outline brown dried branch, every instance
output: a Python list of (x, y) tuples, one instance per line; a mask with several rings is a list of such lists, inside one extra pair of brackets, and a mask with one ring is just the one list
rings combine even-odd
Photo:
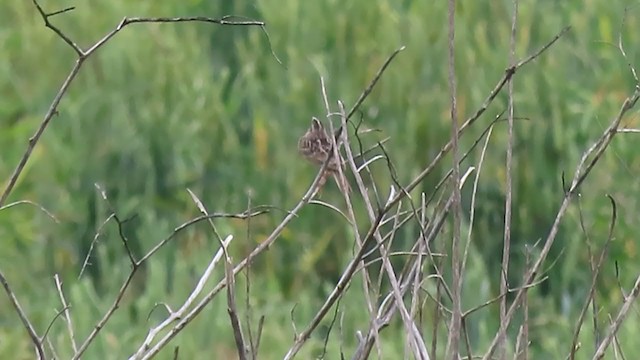
[(42, 343), (35, 330), (18, 301), (16, 297), (8, 283), (4, 274), (0, 270), (0, 282), (3, 286), (11, 304), (18, 315), (28, 333), (31, 340), (36, 350), (37, 358), (43, 360), (45, 359), (45, 354)]
[[(511, 247), (511, 233), (513, 190), (512, 185), (513, 168), (514, 120), (514, 101), (513, 86), (514, 78), (508, 80), (508, 131), (507, 135), (506, 168), (506, 190), (504, 227), (503, 240), (503, 249), (500, 276), (500, 292), (504, 293), (508, 287), (508, 278)], [(509, 62), (512, 67), (516, 60), (515, 56), (516, 34), (518, 15), (518, 0), (512, 0), (513, 7), (510, 42)], [(500, 302), (500, 327), (505, 326), (504, 319), (506, 315), (507, 305), (507, 298), (503, 297)], [(506, 337), (499, 340), (499, 359), (504, 359), (506, 350), (505, 345)], [(507, 332), (504, 328), (501, 332)], [(516, 354), (518, 350), (516, 347)]]
[[(528, 293), (526, 289), (522, 301), (523, 305), (523, 316), (521, 350), (520, 349), (522, 355), (517, 358), (524, 360), (528, 360), (529, 356), (529, 347), (530, 343), (529, 338), (529, 331), (530, 327), (529, 316), (529, 306)], [(525, 248), (525, 265), (527, 269), (530, 267), (531, 257), (531, 253), (528, 244)]]
[[(397, 278), (389, 259), (389, 254), (384, 244), (384, 240), (380, 234), (378, 228), (373, 233), (380, 251), (384, 269), (390, 282), (396, 302), (400, 303), (399, 308), (403, 322), (405, 326), (408, 339), (411, 348), (417, 358), (428, 358), (426, 348), (411, 316), (405, 306), (402, 300), (402, 295)], [(363, 181), (358, 171), (348, 142), (345, 142), (345, 150), (347, 153), (347, 160), (355, 177), (364, 200), (367, 212), (372, 223), (376, 217), (374, 208), (369, 198)], [(339, 104), (343, 127), (345, 126), (348, 118), (345, 112), (341, 102)], [(398, 215), (394, 217), (396, 224), (393, 228), (391, 234), (394, 234), (397, 227), (397, 223)], [(385, 152), (384, 156), (388, 165), (392, 163)], [(393, 170), (390, 165), (390, 170), (393, 178)], [(391, 59), (397, 52), (390, 56)], [(391, 235), (392, 240), (394, 235)]]
[(594, 356), (593, 359), (602, 359), (604, 356), (607, 349), (611, 342), (615, 337), (622, 323), (626, 318), (629, 311), (640, 294), (640, 274), (636, 279), (636, 280), (632, 289), (624, 301), (615, 319), (609, 327), (608, 333), (603, 339)]
[[(461, 134), (469, 127), (487, 110), (488, 106), (492, 103), (511, 77), (515, 75), (520, 68), (537, 58), (556, 42), (561, 37), (570, 30), (570, 27), (565, 27), (547, 43), (538, 50), (524, 59), (520, 60), (517, 64), (506, 69), (505, 73), (492, 90), (479, 109), (461, 125), (458, 132)], [(409, 192), (421, 183), (425, 177), (433, 171), (437, 165), (451, 149), (452, 145), (451, 141), (444, 145), (436, 156), (405, 188)], [(392, 207), (406, 195), (399, 193), (392, 199), (391, 199), (385, 207), (385, 210)]]
[(188, 221), (180, 225), (173, 230), (172, 233), (153, 247), (138, 261), (141, 263), (146, 261), (176, 236), (176, 235), (192, 225), (209, 219), (220, 218), (247, 219), (260, 215), (268, 213), (270, 209), (275, 208), (270, 206), (259, 206), (241, 213), (211, 213), (208, 215), (199, 216)]
[(118, 233), (121, 240), (123, 244), (131, 264), (135, 268), (139, 265), (129, 245), (129, 241), (124, 232), (124, 224), (131, 219), (122, 219), (118, 216), (107, 195), (106, 190), (102, 188), (99, 184), (94, 184), (100, 195), (107, 205), (109, 209), (110, 215), (108, 219), (112, 217), (116, 222), (118, 229)]
[(71, 343), (74, 353), (77, 352), (77, 344), (75, 338), (73, 326), (70, 314), (68, 310), (70, 306), (66, 301), (62, 287), (62, 283), (58, 274), (55, 274), (54, 277), (56, 288), (60, 298), (61, 304), (64, 310), (64, 316), (67, 327), (67, 330), (69, 334), (69, 339)]
[[(348, 153), (347, 159), (354, 175), (360, 191), (367, 206), (367, 210), (370, 217), (371, 225), (367, 234), (361, 242), (360, 247), (341, 277), (338, 283), (305, 330), (297, 336), (294, 344), (285, 355), (285, 359), (291, 359), (300, 349), (320, 322), (346, 289), (353, 275), (358, 267), (367, 246), (376, 236), (378, 244), (382, 243), (379, 237), (378, 229), (384, 214), (375, 215), (362, 180), (356, 169), (350, 149), (347, 142), (345, 145), (345, 149)], [(360, 97), (356, 104), (361, 104), (373, 88), (384, 71), (394, 58), (403, 48), (400, 48), (391, 54), (380, 69), (373, 80)], [(348, 120), (349, 116), (342, 116), (342, 124), (336, 134), (337, 136), (341, 136), (341, 130)], [(354, 109), (349, 113), (355, 113), (357, 108), (354, 105)], [(386, 263), (390, 265), (387, 258)]]
[[(575, 359), (575, 352), (578, 346), (578, 337), (582, 327), (582, 325), (590, 304), (595, 304), (595, 297), (596, 283), (605, 258), (608, 253), (608, 249), (613, 239), (614, 228), (617, 220), (617, 208), (615, 200), (609, 195), (607, 195), (611, 203), (612, 212), (608, 235), (599, 257), (596, 263), (592, 265), (592, 279), (588, 294), (577, 321), (575, 329), (569, 358), (572, 360)], [(594, 339), (597, 351), (598, 344), (597, 319), (594, 305), (594, 329), (595, 335)], [(580, 220), (583, 231), (586, 234), (582, 219), (582, 215), (580, 215)]]
[[(338, 101), (340, 121), (340, 128), (345, 129), (342, 133), (341, 139), (346, 155), (346, 161), (353, 172), (354, 168), (350, 165), (355, 163), (354, 157), (351, 147), (347, 129), (347, 122), (348, 120), (343, 103)], [(364, 260), (361, 259), (360, 264), (364, 269), (363, 273), (363, 290), (367, 307), (368, 314), (370, 318), (374, 316), (378, 309), (376, 301), (372, 299), (370, 288), (372, 284), (371, 278), (369, 273), (364, 265)], [(355, 245), (359, 247), (363, 247), (363, 240), (361, 236), (352, 202), (348, 191), (343, 193), (349, 215), (348, 219), (352, 227), (355, 237)], [(378, 73), (368, 88), (369, 93), (382, 74), (385, 68), (392, 60), (388, 60)], [(327, 113), (330, 114), (329, 102), (327, 96), (323, 78), (322, 81), (322, 91)], [(374, 339), (376, 347), (378, 353), (378, 357), (382, 357), (382, 353), (379, 336), (374, 333)], [(360, 193), (364, 198), (368, 196), (366, 192), (363, 192), (364, 186), (361, 186), (362, 178), (359, 176), (355, 176)], [(339, 167), (340, 177), (345, 178), (341, 167)], [(375, 298), (379, 295), (376, 289)], [(363, 91), (362, 99), (366, 98)], [(355, 137), (359, 136), (356, 131)], [(338, 306), (336, 304), (336, 312)], [(390, 59), (394, 56), (393, 54)]]
[[(579, 187), (591, 172), (611, 143), (624, 116), (635, 106), (640, 98), (640, 86), (636, 86), (635, 91), (624, 100), (617, 115), (612, 120), (601, 136), (598, 137), (591, 147), (584, 152), (575, 171), (570, 187), (566, 190), (562, 201), (558, 210), (553, 224), (549, 232), (539, 255), (531, 269), (527, 272), (525, 284), (533, 282), (548, 254), (555, 240), (558, 233), (561, 221), (566, 213), (573, 197), (579, 192)], [(525, 292), (521, 291), (517, 292), (513, 301), (507, 312), (504, 320), (506, 327), (510, 322)], [(483, 358), (484, 359), (490, 359), (495, 351), (498, 340), (503, 334), (502, 330), (495, 336)], [(617, 331), (617, 328), (624, 317), (617, 318), (611, 330)], [(640, 277), (638, 277), (634, 291), (640, 292)], [(598, 350), (602, 349), (602, 355), (606, 347), (602, 342)], [(621, 311), (618, 315), (624, 315), (627, 311)]]
[[(251, 305), (251, 267), (249, 263), (245, 270), (245, 294), (246, 292), (245, 301), (245, 324), (247, 328), (249, 343), (249, 349), (252, 360), (256, 360), (257, 357), (264, 319), (264, 315), (260, 316), (256, 330), (256, 339), (254, 339), (251, 323), (253, 313), (253, 309)], [(247, 224), (246, 239), (248, 243), (251, 243), (252, 234), (251, 232), (252, 226), (250, 217), (245, 224)], [(248, 198), (247, 211), (251, 210), (252, 193), (249, 191)]]
[[(238, 353), (239, 360), (246, 360), (247, 350), (245, 343), (244, 336), (242, 331), (237, 313), (237, 308), (235, 300), (235, 276), (232, 270), (232, 261), (227, 249), (227, 245), (220, 236), (212, 219), (210, 217), (208, 221), (218, 241), (225, 259), (225, 279), (227, 283), (227, 309), (232, 327)], [(203, 215), (208, 216), (209, 214), (206, 208), (200, 199), (189, 189), (187, 189), (195, 204)]]
[[(37, 0), (32, 0), (37, 11), (44, 22), (45, 26), (49, 28), (75, 51), (77, 58), (75, 63), (56, 94), (45, 115), (35, 132), (29, 139), (27, 146), (23, 154), (11, 175), (7, 184), (0, 196), (0, 209), (4, 206), (16, 184), (41, 137), (53, 118), (58, 112), (58, 106), (86, 60), (98, 49), (105, 44), (117, 33), (128, 25), (138, 23), (179, 22), (208, 22), (220, 25), (228, 25), (259, 26), (265, 31), (263, 22), (255, 21), (234, 21), (229, 15), (219, 19), (200, 17), (172, 18), (125, 18), (110, 32), (86, 50), (81, 48), (66, 34), (50, 22), (50, 18), (73, 10), (73, 7), (49, 13), (45, 12)], [(135, 259), (131, 255), (133, 254), (128, 250), (131, 262), (134, 266), (130, 274), (124, 283), (112, 306), (92, 331), (89, 336), (74, 355), (74, 359), (79, 358), (116, 309), (137, 268)], [(22, 321), (34, 344), (40, 358), (44, 358), (44, 349), (25, 313), (19, 304), (4, 275), (0, 272), (0, 279), (14, 309)], [(144, 258), (137, 263), (143, 262)]]
[[(132, 268), (127, 277), (121, 286), (112, 304), (82, 344), (75, 353), (73, 359), (75, 360), (80, 358), (87, 348), (95, 339), (98, 334), (119, 306), (125, 292), (128, 288), (133, 277), (142, 264), (143, 264), (161, 248), (165, 245), (180, 232), (190, 226), (200, 221), (206, 220), (210, 220), (217, 217), (224, 217), (245, 219), (265, 213), (267, 210), (257, 210), (249, 211), (239, 214), (215, 213), (204, 215), (190, 220), (175, 228), (171, 234), (161, 241), (138, 260), (131, 263)], [(196, 299), (191, 299), (190, 304)]]
[(347, 122), (355, 114), (371, 92), (381, 77), (393, 60), (399, 53), (405, 49), (405, 46), (401, 46), (401, 47), (395, 50), (386, 60), (377, 72), (373, 79), (361, 94), (354, 104), (351, 109), (348, 113), (346, 117)]
[(80, 359), (90, 344), (94, 341), (98, 334), (106, 324), (118, 308), (122, 299), (134, 276), (139, 268), (139, 266), (133, 266), (132, 269), (121, 286), (112, 304), (104, 314), (78, 349), (74, 354), (71, 360), (76, 360)]
[(452, 173), (453, 181), (452, 211), (453, 213), (453, 234), (451, 244), (452, 294), (453, 307), (453, 313), (449, 327), (446, 357), (454, 360), (458, 360), (459, 356), (459, 339), (461, 331), (462, 314), (461, 303), (462, 284), (460, 270), (461, 270), (460, 247), (461, 208), (460, 179), (460, 165), (458, 161), (458, 153), (459, 129), (457, 107), (455, 60), (455, 14), (456, 0), (448, 0), (448, 55), (447, 59), (448, 67), (448, 82), (451, 102), (450, 107), (451, 129), (452, 134), (450, 142), (453, 161)]
[(169, 316), (159, 324), (149, 330), (145, 339), (138, 349), (130, 358), (131, 359), (149, 358), (147, 353), (151, 347), (155, 338), (177, 321), (183, 318), (188, 311), (190, 311), (197, 298), (202, 292), (207, 281), (212, 274), (215, 267), (222, 257), (227, 246), (233, 238), (230, 234), (222, 242), (221, 246), (215, 254), (210, 262), (193, 290), (179, 309), (174, 312), (167, 306), (165, 306), (169, 312)]
[(89, 264), (89, 260), (93, 251), (93, 249), (98, 240), (98, 239), (101, 234), (103, 229), (109, 221), (113, 218), (115, 214), (113, 213), (112, 213), (104, 220), (98, 228), (91, 243), (88, 251), (80, 271), (78, 278), (79, 279), (81, 278), (84, 272), (84, 271)]
[[(225, 16), (221, 18), (213, 18), (196, 16), (194, 17), (167, 17), (149, 18), (141, 17), (123, 18), (117, 26), (86, 50), (82, 49), (65, 34), (49, 21), (50, 14), (46, 14), (39, 4), (37, 0), (32, 0), (44, 22), (47, 27), (51, 29), (71, 47), (76, 53), (78, 57), (74, 66), (58, 91), (45, 116), (35, 133), (30, 139), (26, 150), (11, 176), (7, 186), (0, 197), (0, 206), (4, 205), (7, 198), (11, 192), (23, 170), (42, 134), (54, 116), (57, 112), (58, 105), (85, 61), (88, 58), (97, 50), (104, 45), (123, 29), (129, 25), (139, 23), (169, 23), (192, 22), (203, 22), (230, 26), (260, 26), (264, 31), (265, 22), (255, 21), (234, 21), (232, 16)], [(65, 11), (55, 12), (51, 14), (59, 14), (70, 10), (65, 9)]]
[[(398, 309), (396, 305), (396, 297), (392, 291), (386, 297), (381, 306), (378, 317), (372, 320), (367, 337), (361, 342), (352, 359), (367, 359), (370, 351), (372, 343), (372, 333), (380, 331), (389, 324), (392, 316)], [(441, 210), (437, 212), (430, 224), (430, 230), (426, 236), (424, 242), (426, 246), (427, 253), (433, 264), (435, 264), (434, 255), (428, 246), (442, 228), (452, 205), (452, 195), (442, 201), (447, 203), (442, 206)], [(400, 280), (400, 288), (401, 298), (409, 289), (415, 287), (412, 283), (415, 278), (415, 273), (421, 271), (415, 260), (406, 268), (401, 275)], [(443, 278), (437, 265), (435, 268), (438, 281), (438, 289), (443, 288), (450, 300), (452, 297), (451, 292)], [(414, 213), (408, 218), (419, 218), (414, 209)], [(421, 356), (428, 359), (428, 353), (425, 351)], [(463, 184), (469, 172), (461, 179)], [(432, 354), (435, 350), (432, 342)], [(417, 247), (419, 243), (416, 243), (413, 248)]]
[(49, 18), (58, 15), (71, 11), (75, 9), (75, 7), (69, 7), (65, 9), (57, 11), (47, 14), (40, 5), (37, 0), (32, 0), (33, 3), (43, 20), (46, 27), (50, 29), (54, 32), (74, 50), (78, 56), (82, 56), (83, 52), (78, 45), (74, 42), (65, 34), (58, 28), (52, 24), (49, 20)]
[(22, 205), (24, 204), (31, 205), (42, 211), (44, 213), (56, 223), (59, 223), (59, 221), (53, 213), (48, 210), (43, 206), (35, 202), (28, 200), (20, 200), (0, 207), (0, 211), (6, 210), (15, 206)]
[[(247, 266), (257, 256), (269, 248), (275, 241), (290, 222), (295, 218), (302, 207), (309, 203), (313, 194), (317, 191), (323, 173), (326, 169), (328, 162), (326, 162), (321, 168), (307, 191), (300, 200), (278, 225), (267, 238), (248, 255), (233, 268), (232, 275), (235, 276)], [(226, 279), (222, 279), (212, 290), (207, 293), (203, 299), (184, 316), (160, 339), (155, 344), (151, 345), (145, 353), (140, 359), (149, 359), (153, 357), (202, 311), (206, 306), (227, 284)], [(145, 260), (150, 256), (158, 249), (160, 245), (166, 243), (167, 239), (149, 252), (141, 261)]]

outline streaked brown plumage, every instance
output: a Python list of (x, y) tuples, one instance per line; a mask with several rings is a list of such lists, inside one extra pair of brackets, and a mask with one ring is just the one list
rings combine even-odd
[(342, 161), (333, 154), (331, 139), (326, 132), (322, 124), (317, 118), (313, 117), (311, 125), (304, 135), (299, 138), (298, 143), (298, 152), (307, 160), (319, 166), (323, 165), (325, 161), (329, 158), (326, 171), (320, 181), (320, 186), (324, 185), (329, 174), (333, 177), (341, 191), (350, 191), (346, 178), (340, 176), (339, 166), (342, 166)]

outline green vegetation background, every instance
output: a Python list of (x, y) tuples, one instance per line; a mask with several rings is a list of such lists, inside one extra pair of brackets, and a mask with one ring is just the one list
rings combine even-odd
[[(125, 229), (139, 254), (172, 232), (174, 227), (199, 214), (184, 189), (191, 188), (213, 211), (242, 212), (251, 203), (290, 208), (308, 187), (317, 170), (300, 160), (294, 149), (311, 116), (324, 116), (318, 77), (325, 77), (330, 98), (352, 104), (386, 58), (396, 47), (406, 46), (361, 110), (367, 125), (382, 130), (376, 139), (391, 136), (388, 146), (402, 182), (407, 182), (430, 160), (450, 135), (446, 74), (446, 1), (377, 0), (321, 1), (108, 1), (86, 3), (42, 2), (48, 12), (75, 5), (77, 9), (52, 20), (83, 47), (93, 43), (126, 16), (242, 15), (266, 21), (272, 48), (286, 66), (278, 65), (262, 32), (257, 27), (223, 27), (210, 24), (141, 24), (125, 29), (88, 61), (63, 101), (56, 116), (33, 155), (10, 200), (26, 199), (38, 202), (56, 215), (58, 224), (31, 206), (19, 206), (0, 212), (0, 265), (40, 334), (60, 308), (52, 274), (62, 275), (78, 339), (83, 339), (109, 304), (130, 267), (113, 222), (105, 227), (86, 274), (76, 279), (95, 233), (110, 212), (93, 184), (103, 185), (120, 217), (133, 217)], [(625, 61), (615, 46), (627, 1), (522, 1), (516, 42), (518, 58), (533, 52), (568, 24), (572, 32), (515, 76), (517, 116), (529, 119), (516, 122), (512, 286), (519, 282), (526, 247), (545, 237), (562, 196), (561, 173), (572, 174), (583, 150), (600, 134), (634, 84)], [(293, 338), (289, 311), (294, 305), (297, 328), (306, 326), (344, 267), (352, 246), (347, 226), (325, 207), (307, 206), (271, 249), (252, 266), (252, 319), (267, 315), (260, 354), (266, 359), (282, 358)], [(30, 1), (3, 1), (0, 5), (0, 181), (6, 182), (74, 60), (74, 53), (44, 25)], [(640, 160), (637, 135), (621, 135), (584, 186), (581, 200), (592, 245), (600, 249), (611, 217), (606, 193), (616, 198), (620, 214), (613, 243), (598, 287), (603, 327), (623, 297), (618, 284), (629, 288), (640, 269), (637, 245)], [(131, 353), (142, 340), (148, 327), (164, 315), (158, 308), (147, 318), (155, 303), (180, 304), (193, 286), (217, 247), (206, 226), (198, 225), (181, 235), (147, 264), (119, 310), (87, 352), (86, 359), (121, 359)], [(574, 206), (563, 226), (546, 268), (549, 280), (531, 292), (532, 358), (564, 358), (569, 351), (573, 327), (590, 281), (587, 247)], [(459, 1), (456, 22), (456, 56), (459, 114), (464, 119), (477, 110), (508, 64), (511, 1)], [(493, 133), (478, 193), (478, 210), (463, 301), (467, 310), (497, 295), (503, 231), (506, 125), (498, 125)], [(174, 341), (184, 359), (234, 358), (234, 346), (223, 297), (215, 302)], [(0, 358), (28, 359), (34, 356), (27, 336), (4, 294), (0, 298)], [(234, 234), (233, 251), (237, 260), (265, 237), (284, 215), (278, 211), (252, 220), (248, 237), (246, 221), (221, 221), (222, 232)], [(355, 332), (368, 326), (357, 279), (340, 306), (345, 313), (342, 344), (348, 355), (356, 346)], [(496, 306), (470, 317), (470, 337), (476, 352), (482, 352), (498, 327)], [(640, 37), (638, 8), (632, 8), (622, 29), (630, 61), (637, 64)], [(640, 356), (638, 312), (624, 324), (619, 337), (628, 359)], [(384, 331), (383, 348), (388, 356), (404, 352), (402, 329), (397, 323)], [(64, 324), (59, 318), (48, 335), (63, 360), (72, 354)], [(481, 121), (462, 141), (466, 147), (507, 103), (502, 94)], [(305, 359), (320, 355), (327, 326), (318, 330), (299, 357)], [(333, 329), (325, 358), (339, 358), (340, 332)], [(579, 356), (590, 358), (592, 344), (590, 324), (585, 326)], [(449, 160), (419, 189), (429, 193), (447, 168)], [(413, 242), (417, 230), (409, 228), (400, 234), (399, 244)], [(323, 199), (340, 204), (340, 196), (330, 184)], [(380, 163), (378, 183), (385, 190), (391, 182)], [(624, 125), (637, 126), (638, 116), (635, 110)], [(239, 302), (244, 303), (243, 280), (239, 279)], [(174, 347), (168, 347), (159, 358), (170, 358)], [(477, 163), (477, 151), (464, 167)]]

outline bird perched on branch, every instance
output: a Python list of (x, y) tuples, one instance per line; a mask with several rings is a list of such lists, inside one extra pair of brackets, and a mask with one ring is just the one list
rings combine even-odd
[(336, 182), (339, 188), (343, 192), (349, 192), (350, 188), (344, 174), (340, 175), (340, 167), (342, 167), (342, 160), (338, 152), (334, 152), (332, 148), (332, 140), (325, 130), (322, 124), (317, 118), (313, 117), (310, 126), (307, 130), (304, 135), (299, 138), (298, 143), (298, 152), (307, 160), (317, 165), (321, 166), (329, 159), (326, 170), (320, 181), (320, 188), (325, 184), (328, 176), (332, 176)]

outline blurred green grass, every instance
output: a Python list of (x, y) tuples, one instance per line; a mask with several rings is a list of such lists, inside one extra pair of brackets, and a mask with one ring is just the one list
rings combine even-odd
[[(296, 140), (312, 117), (324, 114), (318, 77), (325, 77), (330, 99), (352, 104), (386, 58), (396, 47), (406, 46), (361, 109), (367, 125), (383, 130), (378, 137), (392, 136), (388, 146), (402, 182), (408, 182), (437, 152), (450, 134), (446, 69), (446, 3), (440, 2), (365, 0), (311, 2), (288, 1), (240, 1), (217, 4), (202, 1), (137, 3), (117, 0), (81, 6), (52, 20), (82, 46), (94, 43), (125, 16), (244, 15), (266, 21), (272, 48), (285, 66), (275, 61), (265, 37), (258, 28), (213, 26), (209, 24), (146, 24), (127, 27), (87, 62), (59, 107), (59, 112), (37, 147), (10, 200), (35, 200), (58, 216), (58, 225), (29, 205), (0, 212), (0, 264), (40, 333), (59, 307), (52, 274), (63, 276), (79, 339), (84, 337), (107, 307), (129, 268), (114, 222), (106, 226), (84, 279), (75, 280), (95, 233), (110, 212), (93, 185), (99, 183), (122, 218), (134, 217), (124, 229), (139, 254), (167, 236), (175, 226), (198, 214), (184, 189), (189, 186), (212, 211), (242, 212), (250, 202), (289, 208), (303, 193), (317, 171), (295, 155)], [(562, 194), (561, 173), (571, 174), (583, 150), (604, 128), (634, 84), (625, 62), (615, 46), (627, 2), (592, 0), (584, 1), (521, 1), (516, 52), (522, 58), (544, 44), (568, 24), (572, 32), (515, 77), (517, 116), (527, 119), (516, 122), (512, 284), (517, 284), (524, 262), (523, 248), (546, 236)], [(267, 314), (261, 354), (267, 359), (281, 357), (292, 340), (290, 310), (295, 303), (298, 329), (308, 322), (344, 267), (352, 245), (346, 225), (324, 207), (308, 206), (283, 234), (276, 244), (252, 266), (254, 315)], [(7, 179), (73, 62), (73, 52), (44, 26), (30, 2), (0, 3), (0, 179)], [(615, 238), (598, 289), (603, 308), (602, 324), (622, 299), (612, 262), (618, 262), (620, 283), (628, 286), (639, 271), (636, 234), (640, 163), (634, 135), (622, 135), (583, 187), (581, 202), (594, 246), (604, 243), (611, 215), (605, 192), (616, 198), (620, 211)], [(194, 284), (216, 247), (206, 227), (197, 226), (185, 232), (156, 256), (136, 279), (136, 288), (87, 354), (87, 358), (121, 358), (133, 351), (149, 326), (147, 315), (155, 302), (180, 303)], [(555, 357), (569, 352), (572, 327), (590, 281), (585, 243), (575, 206), (563, 225), (547, 269), (548, 281), (531, 293), (533, 357)], [(459, 114), (464, 118), (474, 113), (507, 68), (511, 10), (510, 1), (469, 1), (458, 3), (456, 34)], [(493, 133), (481, 180), (464, 304), (467, 309), (497, 295), (502, 242), (506, 125), (498, 125)], [(231, 357), (234, 350), (224, 302), (219, 299), (175, 341), (183, 358)], [(246, 221), (220, 221), (220, 229), (237, 237), (232, 246), (236, 260), (267, 236), (283, 215), (277, 212), (252, 220), (249, 239)], [(29, 358), (33, 352), (15, 314), (8, 310), (0, 312), (0, 357)], [(353, 331), (366, 329), (358, 276), (342, 304), (346, 353), (357, 346)], [(472, 344), (482, 351), (497, 328), (496, 308), (471, 316)], [(630, 10), (622, 31), (631, 63), (637, 63), (638, 11)], [(619, 338), (628, 357), (639, 353), (637, 320), (628, 319)], [(385, 353), (403, 353), (402, 327), (394, 325), (383, 338)], [(64, 359), (71, 353), (62, 322), (57, 321), (50, 335)], [(321, 329), (299, 357), (319, 356), (323, 341)], [(501, 94), (484, 117), (483, 125), (505, 108), (507, 97)], [(418, 189), (430, 193), (448, 166), (448, 161)], [(326, 358), (338, 357), (339, 332), (334, 328)], [(418, 230), (409, 228), (400, 233), (399, 242), (412, 242)], [(481, 131), (478, 125), (461, 140), (466, 148)], [(391, 182), (378, 163), (379, 185), (385, 190)], [(69, 6), (65, 1), (43, 3), (48, 12)], [(334, 188), (322, 195), (328, 201), (341, 201)], [(623, 123), (638, 126), (636, 110)], [(581, 342), (590, 344), (589, 327), (583, 329)], [(1, 297), (0, 309), (10, 309), (5, 296)], [(173, 348), (167, 348), (160, 358), (170, 358)], [(464, 166), (478, 162), (477, 151)]]

